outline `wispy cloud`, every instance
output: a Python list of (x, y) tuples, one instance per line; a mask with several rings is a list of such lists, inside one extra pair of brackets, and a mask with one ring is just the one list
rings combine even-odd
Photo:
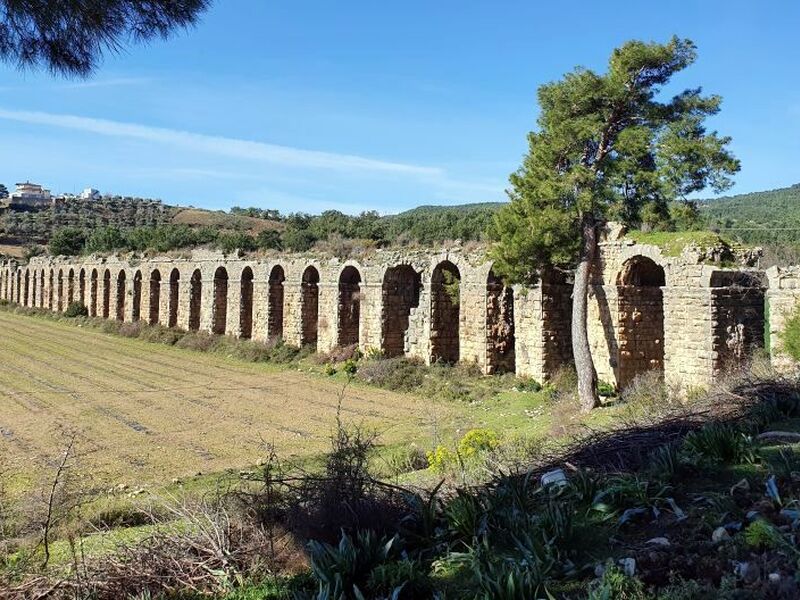
[(289, 167), (325, 169), (348, 172), (377, 172), (401, 174), (420, 177), (443, 177), (445, 173), (439, 168), (379, 160), (353, 155), (317, 151), (247, 140), (194, 133), (185, 131), (64, 114), (11, 110), (0, 108), (0, 119), (81, 131), (101, 135), (136, 139), (183, 148), (187, 150), (226, 157), (273, 164)]
[(60, 89), (74, 89), (97, 88), (108, 87), (135, 86), (146, 85), (152, 82), (152, 79), (144, 77), (122, 77), (118, 78), (113, 78), (78, 82), (62, 84), (57, 86)]

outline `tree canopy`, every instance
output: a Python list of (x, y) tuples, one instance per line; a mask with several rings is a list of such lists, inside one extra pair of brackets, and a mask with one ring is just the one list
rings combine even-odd
[(196, 23), (200, 15), (210, 4), (210, 0), (0, 0), (0, 58), (18, 67), (44, 67), (54, 73), (68, 75), (87, 76), (97, 67), (104, 52), (118, 52), (125, 44), (144, 42), (157, 38), (166, 38), (177, 29), (184, 28)]

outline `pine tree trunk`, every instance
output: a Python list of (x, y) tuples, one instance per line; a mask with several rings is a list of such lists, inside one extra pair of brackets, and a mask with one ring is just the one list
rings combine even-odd
[(589, 282), (591, 273), (591, 266), (595, 259), (597, 247), (597, 234), (596, 223), (593, 215), (584, 215), (582, 222), (582, 248), (580, 261), (576, 270), (573, 290), (572, 339), (573, 356), (578, 379), (578, 393), (581, 406), (584, 410), (590, 410), (600, 405), (599, 397), (597, 391), (597, 376), (589, 345), (587, 325), (588, 299)]

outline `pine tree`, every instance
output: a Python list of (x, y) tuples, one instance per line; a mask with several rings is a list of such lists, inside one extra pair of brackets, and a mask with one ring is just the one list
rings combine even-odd
[(605, 75), (580, 67), (558, 81), (541, 86), (538, 91), (540, 110), (537, 129), (528, 135), (529, 149), (520, 168), (511, 176), (510, 203), (497, 213), (492, 231), (497, 241), (492, 251), (496, 270), (511, 282), (534, 283), (545, 269), (574, 269), (572, 344), (581, 404), (586, 410), (598, 406), (597, 377), (588, 342), (587, 313), (590, 266), (596, 257), (598, 227), (611, 218), (635, 226), (645, 211), (650, 219), (659, 214), (669, 219), (669, 202), (685, 200), (688, 195), (710, 186), (719, 193), (731, 186), (730, 176), (739, 170), (739, 163), (727, 148), (731, 139), (706, 130), (705, 119), (719, 112), (721, 97), (702, 95), (701, 89), (688, 89), (664, 102), (659, 100), (661, 89), (676, 74), (696, 61), (696, 48), (692, 41), (673, 38), (665, 44), (630, 41), (612, 52)]

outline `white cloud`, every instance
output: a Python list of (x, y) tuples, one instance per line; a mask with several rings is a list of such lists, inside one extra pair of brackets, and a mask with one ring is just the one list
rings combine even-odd
[(125, 86), (133, 86), (146, 85), (151, 83), (152, 79), (142, 77), (138, 78), (132, 77), (121, 77), (117, 78), (112, 78), (101, 80), (96, 80), (68, 83), (57, 86), (60, 89), (76, 89)]
[(40, 112), (9, 110), (0, 108), (0, 118), (13, 121), (76, 130), (101, 135), (136, 139), (179, 147), (192, 151), (238, 159), (281, 165), (286, 167), (327, 169), (336, 171), (390, 173), (426, 178), (437, 178), (445, 176), (439, 168), (372, 159), (354, 155), (323, 152), (253, 141), (194, 133), (185, 131), (70, 115)]

